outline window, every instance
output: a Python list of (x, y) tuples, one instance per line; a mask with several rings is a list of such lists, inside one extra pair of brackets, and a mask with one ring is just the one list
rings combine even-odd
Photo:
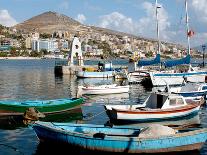
[(203, 86), (202, 89), (203, 90), (207, 90), (207, 86)]
[(179, 105), (183, 105), (184, 103), (183, 99), (181, 98), (177, 98), (179, 99), (170, 99), (170, 105), (174, 106)]

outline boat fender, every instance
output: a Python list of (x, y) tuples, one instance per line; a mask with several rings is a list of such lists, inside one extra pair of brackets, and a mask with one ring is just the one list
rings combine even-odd
[(96, 133), (92, 136), (95, 138), (99, 138), (104, 139), (105, 138), (105, 134), (103, 133)]

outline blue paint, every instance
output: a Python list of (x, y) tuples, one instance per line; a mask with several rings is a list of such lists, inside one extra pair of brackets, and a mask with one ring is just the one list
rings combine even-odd
[(56, 105), (61, 105), (68, 104), (72, 103), (71, 104), (79, 100), (84, 100), (81, 98), (63, 98), (65, 99), (61, 99), (45, 100), (29, 100), (20, 102), (20, 101), (3, 100), (0, 100), (0, 105), (6, 105), (13, 106), (26, 107), (24, 106), (29, 107), (33, 106), (38, 107), (48, 107)]
[(154, 74), (154, 76), (158, 76), (162, 77), (169, 76), (177, 76), (180, 77), (178, 76), (184, 77), (194, 75), (198, 75), (207, 74), (207, 72), (188, 72), (190, 73), (186, 72), (184, 73), (164, 73)]

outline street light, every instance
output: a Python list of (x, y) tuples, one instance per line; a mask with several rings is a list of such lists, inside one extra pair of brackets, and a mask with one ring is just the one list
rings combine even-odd
[(207, 45), (202, 45), (203, 53), (203, 68), (205, 66), (205, 62), (204, 60), (205, 52), (204, 54), (206, 46)]

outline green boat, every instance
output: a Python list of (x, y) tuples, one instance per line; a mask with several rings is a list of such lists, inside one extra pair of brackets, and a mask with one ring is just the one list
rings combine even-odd
[(76, 108), (82, 104), (84, 100), (82, 99), (84, 98), (67, 98), (63, 99), (45, 100), (25, 101), (21, 102), (15, 101), (5, 101), (1, 100), (0, 103), (0, 116), (20, 115), (24, 114), (24, 113), (28, 108), (32, 107), (36, 108), (39, 112), (46, 114), (53, 114), (71, 110)]

